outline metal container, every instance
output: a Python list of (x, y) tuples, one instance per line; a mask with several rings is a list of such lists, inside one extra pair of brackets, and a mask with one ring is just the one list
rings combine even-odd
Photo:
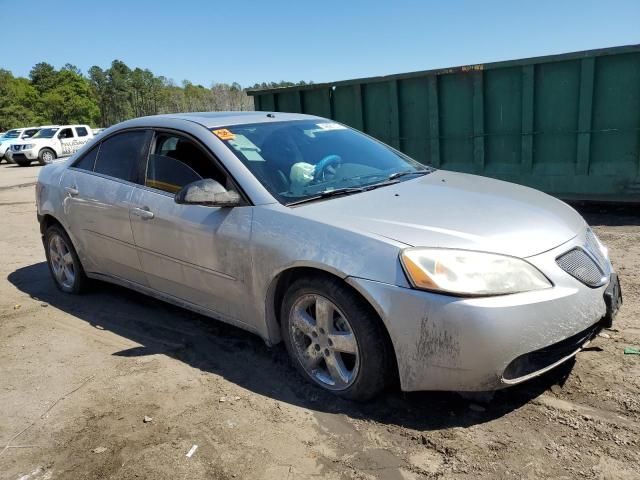
[(395, 147), (421, 162), (445, 169), (479, 174), (531, 186), (565, 199), (599, 201), (640, 202), (640, 44), (557, 55), (302, 86), (250, 91), (257, 110), (308, 113), (334, 119), (363, 131)]

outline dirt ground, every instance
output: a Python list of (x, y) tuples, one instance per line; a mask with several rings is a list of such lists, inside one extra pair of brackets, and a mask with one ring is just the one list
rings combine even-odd
[(640, 214), (630, 209), (582, 209), (606, 245), (621, 276), (625, 304), (614, 326), (569, 364), (527, 384), (484, 397), (464, 398), (454, 393), (388, 393), (373, 402), (362, 405), (341, 401), (305, 383), (290, 365), (282, 347), (268, 348), (259, 338), (238, 329), (107, 284), (97, 284), (91, 293), (78, 297), (58, 293), (50, 279), (36, 221), (33, 185), (40, 167), (22, 168), (1, 164), (0, 177), (0, 479), (281, 479), (558, 478), (640, 478), (640, 355), (623, 355), (625, 346), (640, 346)]

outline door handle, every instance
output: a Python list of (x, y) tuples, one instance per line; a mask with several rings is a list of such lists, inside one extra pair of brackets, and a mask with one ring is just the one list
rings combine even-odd
[(134, 208), (130, 210), (131, 214), (132, 214), (139, 217), (144, 220), (154, 219), (154, 213), (150, 211), (147, 207), (142, 207), (144, 208)]
[(76, 186), (67, 186), (69, 187), (65, 187), (65, 191), (71, 196), (77, 196), (79, 193), (79, 191)]

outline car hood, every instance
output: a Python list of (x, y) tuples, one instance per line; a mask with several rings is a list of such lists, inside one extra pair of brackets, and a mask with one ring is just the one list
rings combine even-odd
[(563, 202), (536, 190), (506, 182), (473, 175), (438, 170), (425, 176), (362, 193), (300, 205), (292, 209), (295, 214), (343, 228), (374, 234), (411, 246), (419, 246), (466, 249), (511, 255), (523, 258), (544, 252), (570, 240), (586, 227), (585, 221), (575, 210)]

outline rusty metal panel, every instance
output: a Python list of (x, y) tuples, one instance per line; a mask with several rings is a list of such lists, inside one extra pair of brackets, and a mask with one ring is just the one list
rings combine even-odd
[(374, 136), (420, 161), (441, 168), (485, 175), (531, 186), (566, 199), (640, 202), (640, 45), (627, 46), (518, 60), (286, 88), (252, 91), (256, 109), (309, 113), (337, 120)]

